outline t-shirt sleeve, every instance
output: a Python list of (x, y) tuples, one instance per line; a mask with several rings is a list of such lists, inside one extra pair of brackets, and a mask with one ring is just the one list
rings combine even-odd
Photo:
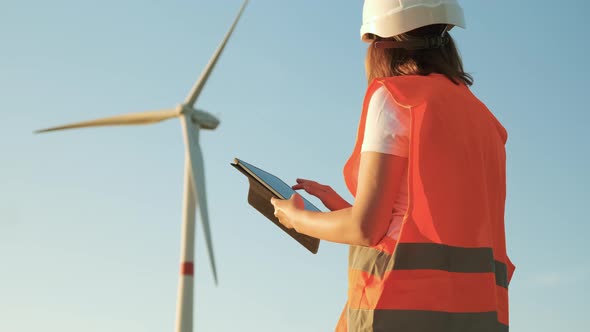
[(410, 121), (411, 117), (409, 109), (397, 105), (388, 90), (384, 87), (381, 87), (374, 92), (369, 103), (366, 117), (365, 132), (361, 152), (366, 152), (368, 151), (394, 155), (407, 158), (409, 154), (409, 141)]

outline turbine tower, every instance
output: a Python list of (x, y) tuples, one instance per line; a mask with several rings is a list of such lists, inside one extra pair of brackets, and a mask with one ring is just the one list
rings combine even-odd
[(214, 280), (217, 286), (217, 274), (213, 251), (207, 204), (204, 167), (202, 151), (199, 144), (199, 133), (201, 129), (208, 130), (215, 130), (219, 124), (219, 120), (211, 114), (194, 108), (195, 103), (207, 81), (235, 28), (248, 2), (245, 0), (231, 26), (199, 78), (195, 83), (185, 101), (173, 109), (128, 114), (82, 122), (35, 131), (41, 133), (79, 128), (105, 126), (138, 125), (152, 124), (173, 118), (179, 118), (181, 125), (185, 148), (184, 183), (183, 212), (180, 259), (181, 263), (177, 303), (176, 332), (193, 332), (194, 263), (195, 237), (195, 215), (197, 204), (199, 208)]

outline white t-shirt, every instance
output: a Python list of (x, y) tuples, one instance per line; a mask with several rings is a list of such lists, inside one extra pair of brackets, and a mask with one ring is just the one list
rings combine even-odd
[[(411, 117), (409, 109), (399, 106), (385, 87), (381, 87), (374, 92), (369, 103), (366, 117), (365, 132), (361, 152), (376, 152), (404, 157), (408, 158), (409, 148), (409, 143), (410, 121)], [(387, 235), (395, 239), (399, 238), (399, 233), (402, 221), (408, 207), (408, 171), (406, 167), (402, 180), (397, 197), (393, 205), (392, 220)]]

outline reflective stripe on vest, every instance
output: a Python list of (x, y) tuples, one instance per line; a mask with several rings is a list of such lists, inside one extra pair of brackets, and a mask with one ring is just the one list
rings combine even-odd
[(349, 268), (369, 273), (382, 278), (385, 272), (396, 270), (440, 270), (450, 272), (473, 273), (494, 273), (496, 285), (501, 287), (508, 288), (507, 264), (494, 260), (492, 248), (461, 248), (432, 243), (400, 243), (395, 250), (395, 257), (377, 249), (369, 247), (353, 247), (349, 256)]
[[(393, 310), (350, 310), (348, 314), (349, 316), (349, 325), (354, 327), (350, 332), (363, 332), (367, 331), (378, 332), (389, 332), (393, 331), (414, 332), (436, 331), (463, 332), (508, 332), (508, 326), (500, 323), (499, 324), (496, 312), (472, 313), (452, 313), (429, 311)], [(391, 326), (396, 326), (393, 330)]]
[(379, 87), (385, 86), (399, 106), (409, 108), (411, 113), (411, 127), (408, 166), (408, 191), (409, 205), (397, 242), (387, 236), (374, 248), (351, 246), (349, 258), (349, 284), (348, 301), (336, 331), (438, 331), (447, 332), (478, 331), (501, 332), (508, 331), (508, 287), (514, 268), (506, 253), (504, 229), (505, 175), (505, 129), (465, 85), (456, 85), (442, 75), (432, 74), (428, 76), (402, 76), (376, 80), (368, 87), (353, 152), (344, 169), (345, 181), (351, 193), (356, 195), (360, 150), (364, 136), (365, 119), (370, 97)]

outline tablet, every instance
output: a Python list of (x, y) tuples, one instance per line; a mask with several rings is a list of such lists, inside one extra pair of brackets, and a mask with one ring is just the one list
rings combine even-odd
[[(297, 232), (293, 229), (288, 229), (282, 225), (274, 215), (274, 207), (270, 202), (271, 197), (275, 197), (281, 199), (288, 199), (296, 192), (291, 187), (279, 178), (270, 173), (242, 160), (235, 158), (231, 165), (237, 169), (249, 179), (250, 186), (248, 196), (248, 203), (271, 221), (312, 253), (317, 253), (319, 246), (319, 239), (303, 234)], [(319, 209), (302, 196), (306, 210), (321, 212)]]

